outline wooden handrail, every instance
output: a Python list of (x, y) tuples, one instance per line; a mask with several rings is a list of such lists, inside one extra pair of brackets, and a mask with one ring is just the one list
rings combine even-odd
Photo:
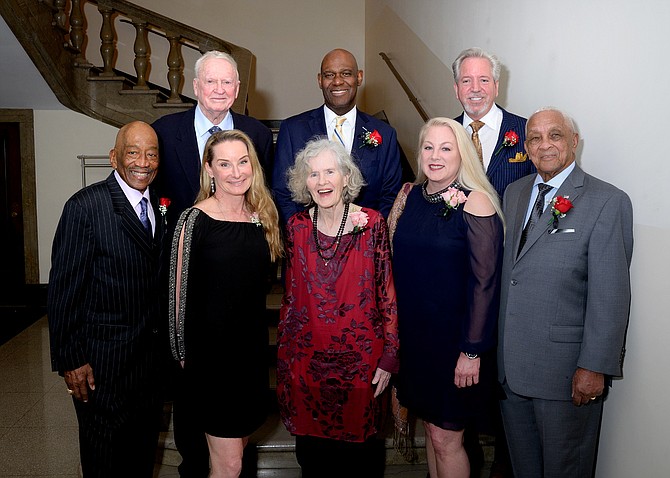
[(407, 95), (411, 103), (412, 103), (424, 122), (430, 119), (428, 115), (420, 104), (417, 98), (413, 93), (397, 70), (392, 63), (390, 59), (384, 52), (380, 52), (379, 54), (385, 62)]

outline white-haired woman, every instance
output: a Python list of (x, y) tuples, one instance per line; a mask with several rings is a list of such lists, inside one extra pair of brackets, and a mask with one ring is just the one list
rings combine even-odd
[(433, 118), (421, 128), (418, 151), (418, 176), (414, 185), (408, 183), (401, 190), (389, 218), (392, 235), (394, 275), (398, 296), (398, 312), (402, 345), (398, 389), (399, 402), (425, 423), (427, 458), (431, 477), (469, 477), (469, 461), (463, 446), (463, 431), (467, 423), (486, 409), (486, 400), (493, 394), (495, 356), (492, 352), (498, 308), (500, 269), (503, 235), (503, 221), (497, 194), (488, 181), (469, 136), (460, 124), (448, 118)]
[(296, 436), (296, 454), (304, 478), (353, 476), (382, 477), (384, 465), (383, 441), (374, 439), (380, 428), (380, 396), (388, 385), (391, 373), (397, 371), (398, 342), (395, 298), (387, 227), (382, 215), (376, 211), (358, 206), (352, 203), (364, 183), (361, 173), (341, 144), (323, 138), (308, 142), (289, 171), (289, 187), (295, 201), (311, 206), (307, 210), (294, 214), (287, 223), (286, 244), (287, 266), (285, 280), (286, 289), (281, 308), (278, 336), (277, 392), (282, 420), (289, 431)]

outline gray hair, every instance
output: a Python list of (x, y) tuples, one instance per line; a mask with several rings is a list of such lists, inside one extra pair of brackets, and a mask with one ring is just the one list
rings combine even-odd
[(310, 161), (324, 152), (331, 152), (335, 158), (339, 172), (348, 178), (347, 183), (343, 191), (343, 203), (351, 203), (357, 197), (365, 183), (363, 176), (351, 155), (344, 148), (341, 143), (332, 141), (324, 137), (318, 137), (307, 142), (304, 148), (298, 152), (293, 166), (287, 171), (288, 187), (291, 192), (293, 201), (301, 204), (308, 205), (312, 203), (312, 198), (307, 187), (307, 178), (312, 169), (310, 165)]
[(532, 114), (530, 116), (526, 124), (526, 137), (528, 134), (528, 124), (533, 117), (537, 114), (543, 112), (555, 112), (562, 116), (563, 120), (573, 133), (578, 133), (578, 131), (574, 119), (564, 111), (556, 107), (552, 106), (546, 106), (537, 110)]
[(200, 72), (205, 62), (211, 59), (221, 59), (227, 61), (232, 65), (236, 75), (236, 79), (239, 80), (239, 74), (236, 60), (229, 54), (227, 53), (215, 50), (210, 50), (203, 54), (195, 63), (194, 70), (194, 74), (196, 78), (200, 78)]
[(489, 61), (491, 68), (493, 78), (495, 82), (499, 81), (502, 65), (496, 56), (478, 47), (474, 47), (462, 51), (453, 63), (452, 66), (452, 70), (455, 82), (458, 82), (460, 77), (460, 71), (463, 61), (468, 58), (483, 58)]

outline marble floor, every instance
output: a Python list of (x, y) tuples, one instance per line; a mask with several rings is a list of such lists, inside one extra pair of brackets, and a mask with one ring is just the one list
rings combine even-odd
[[(73, 407), (62, 378), (50, 370), (49, 337), (46, 317), (43, 317), (0, 346), (0, 477), (43, 477), (80, 478), (77, 425)], [(397, 464), (387, 465), (385, 476), (401, 478), (425, 478), (427, 473), (426, 464)], [(299, 478), (300, 474), (297, 468), (274, 468), (270, 466), (258, 470), (257, 477)], [(153, 478), (178, 478), (177, 468), (168, 464), (157, 464)], [(286, 433), (279, 421), (266, 423), (268, 437)], [(488, 477), (488, 466), (482, 473), (481, 477)]]

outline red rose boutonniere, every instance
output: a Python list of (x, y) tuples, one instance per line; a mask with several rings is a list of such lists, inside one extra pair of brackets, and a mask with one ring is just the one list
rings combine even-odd
[(361, 135), (361, 139), (363, 143), (360, 147), (368, 146), (375, 148), (382, 144), (382, 137), (380, 133), (376, 129), (371, 132), (364, 128), (363, 128), (365, 132)]
[(165, 216), (166, 216), (168, 207), (171, 203), (171, 201), (169, 198), (161, 197), (159, 200), (159, 210), (163, 219), (165, 224), (167, 224), (167, 220)]
[(505, 147), (512, 147), (516, 145), (519, 141), (519, 137), (517, 133), (512, 130), (508, 130), (504, 135), (503, 142), (494, 155), (496, 155)]
[(551, 225), (552, 223), (555, 230), (558, 226), (558, 221), (566, 216), (566, 214), (569, 210), (573, 208), (573, 203), (569, 200), (569, 196), (557, 196), (552, 199), (551, 204), (552, 208), (551, 210), (552, 218), (549, 223)]

